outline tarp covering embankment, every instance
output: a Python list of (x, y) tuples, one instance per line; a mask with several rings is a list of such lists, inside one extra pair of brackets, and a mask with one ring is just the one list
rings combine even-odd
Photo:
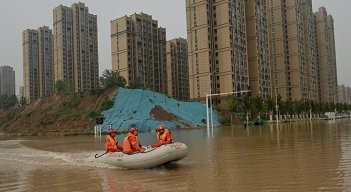
[[(199, 127), (206, 126), (206, 105), (199, 102), (181, 102), (162, 94), (148, 90), (136, 89), (129, 89), (119, 88), (112, 108), (103, 112), (105, 119), (104, 123), (102, 126), (103, 131), (108, 131), (108, 124), (112, 124), (112, 127), (118, 131), (125, 131), (129, 129), (132, 124), (136, 124), (141, 131), (148, 131), (155, 128), (161, 124), (170, 129), (174, 129), (178, 127)], [(213, 118), (214, 124), (219, 125), (218, 117), (215, 111), (213, 109)]]

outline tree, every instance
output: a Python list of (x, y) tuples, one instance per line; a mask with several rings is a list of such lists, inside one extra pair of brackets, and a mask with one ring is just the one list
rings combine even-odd
[(105, 70), (99, 80), (100, 82), (101, 87), (104, 89), (111, 87), (125, 87), (126, 83), (126, 79), (120, 75), (118, 71), (106, 70)]
[(260, 113), (261, 111), (262, 113), (263, 107), (263, 101), (261, 97), (259, 96), (258, 95), (255, 99), (255, 108), (256, 112)]
[(58, 80), (55, 83), (55, 92), (58, 94), (71, 93), (75, 92), (73, 91), (75, 90), (73, 81), (69, 81), (65, 80), (66, 81)]
[(6, 94), (4, 96), (3, 94), (0, 98), (0, 108), (8, 109), (12, 107), (13, 107), (18, 104), (18, 100), (16, 96), (15, 95), (9, 96)]
[(272, 111), (276, 108), (274, 108), (275, 104), (275, 100), (271, 97), (269, 97), (267, 101), (267, 110), (270, 110), (267, 112), (272, 113), (274, 112)]
[(55, 84), (55, 92), (58, 93), (64, 93), (65, 91), (65, 85), (63, 81), (61, 80), (57, 80)]
[(234, 113), (238, 112), (237, 111), (237, 109), (238, 105), (235, 97), (233, 96), (232, 95), (230, 99), (231, 101), (229, 107), (229, 112)]
[(25, 97), (20, 97), (19, 102), (20, 107), (21, 106), (25, 106), (27, 103), (27, 101)]
[(135, 89), (144, 89), (145, 88), (143, 84), (141, 82), (139, 77), (137, 77), (134, 81), (130, 82), (128, 88)]
[(243, 98), (242, 97), (243, 110), (246, 112), (251, 112), (252, 110), (252, 102), (251, 104), (250, 97), (249, 98), (248, 94), (245, 94)]

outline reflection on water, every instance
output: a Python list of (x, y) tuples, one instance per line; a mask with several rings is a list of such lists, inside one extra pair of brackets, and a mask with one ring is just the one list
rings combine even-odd
[[(326, 122), (299, 122), (276, 125), (268, 125), (260, 127), (250, 127), (246, 129), (242, 127), (226, 127), (214, 129), (214, 137), (208, 138), (206, 129), (186, 130), (173, 131), (175, 140), (186, 143), (189, 149), (189, 153), (186, 158), (178, 162), (147, 170), (125, 170), (102, 164), (87, 161), (87, 157), (99, 152), (103, 147), (103, 139), (95, 138), (91, 136), (61, 137), (38, 137), (2, 138), (0, 142), (0, 191), (156, 191), (161, 189), (169, 191), (351, 191), (351, 120), (341, 120)], [(154, 133), (141, 133), (140, 138), (144, 145), (153, 144), (155, 138)], [(123, 135), (118, 135), (119, 141), (123, 140)]]

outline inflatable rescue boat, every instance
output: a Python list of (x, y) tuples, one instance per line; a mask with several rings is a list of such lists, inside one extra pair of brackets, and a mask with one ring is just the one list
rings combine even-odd
[(106, 153), (100, 156), (95, 155), (94, 157), (90, 157), (92, 161), (112, 165), (118, 167), (130, 169), (145, 169), (154, 167), (184, 158), (188, 152), (187, 146), (185, 144), (176, 142), (171, 144), (163, 145), (157, 148), (147, 147), (145, 151), (141, 153), (126, 154), (122, 152), (112, 152)]

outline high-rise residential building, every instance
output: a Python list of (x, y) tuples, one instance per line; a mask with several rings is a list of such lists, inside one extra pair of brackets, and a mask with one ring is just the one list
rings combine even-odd
[(25, 87), (21, 86), (19, 88), (19, 96), (20, 98), (25, 97), (24, 94), (24, 88)]
[(166, 49), (167, 55), (167, 79), (168, 95), (175, 98), (180, 99), (189, 99), (189, 80), (188, 65), (187, 40), (182, 38), (178, 38), (167, 41)]
[(249, 84), (247, 46), (246, 24), (245, 17), (245, 0), (218, 0), (214, 1), (200, 0), (186, 0), (187, 29), (188, 47), (189, 76), (190, 98), (204, 98), (206, 93), (221, 93), (249, 89)]
[(24, 83), (23, 94), (29, 102), (33, 101), (39, 98), (39, 97), (52, 95), (54, 91), (53, 61), (53, 43), (52, 30), (46, 26), (37, 28), (37, 30), (31, 29), (24, 30), (22, 34), (23, 40), (23, 77)]
[(319, 94), (320, 90), (319, 89), (319, 69), (317, 61), (317, 51), (316, 26), (314, 14), (312, 8), (312, 0), (302, 0), (303, 17), (304, 39), (305, 60), (307, 73), (307, 78), (308, 98), (309, 100), (320, 101)]
[(252, 92), (253, 97), (260, 96), (264, 99), (268, 99), (272, 95), (271, 80), (271, 72), (269, 56), (268, 31), (267, 10), (266, 0), (246, 0), (245, 10), (246, 16), (247, 51), (248, 55), (248, 60), (249, 82)]
[(53, 37), (52, 30), (45, 26), (43, 27), (38, 28), (38, 36), (39, 42), (38, 40), (39, 65), (38, 70), (39, 68), (39, 97), (48, 96), (52, 95), (54, 92), (54, 75), (53, 54)]
[(346, 100), (347, 95), (346, 97), (347, 90), (346, 92), (346, 89), (348, 88), (343, 85), (338, 85), (338, 100), (340, 103), (344, 103)]
[(76, 3), (69, 7), (60, 5), (53, 10), (54, 42), (54, 66), (55, 82), (60, 80), (66, 83), (67, 89), (77, 92), (82, 92), (91, 90), (95, 90), (98, 86), (99, 70), (98, 55), (97, 16), (89, 13), (88, 7), (86, 7), (84, 3)]
[(12, 67), (8, 66), (0, 66), (0, 96), (4, 95), (11, 96), (16, 95), (15, 88), (15, 72)]
[(329, 43), (330, 48), (329, 50), (330, 52), (331, 78), (332, 89), (331, 90), (333, 97), (334, 100), (333, 101), (334, 103), (337, 102), (337, 98), (338, 98), (337, 94), (338, 94), (337, 88), (338, 84), (337, 77), (337, 72), (336, 53), (335, 41), (334, 24), (334, 20), (332, 16), (330, 15), (328, 15), (327, 20), (328, 25)]
[(334, 22), (332, 16), (328, 15), (326, 9), (321, 6), (315, 14), (316, 27), (317, 37), (317, 44), (318, 50), (317, 54), (320, 76), (320, 100), (323, 102), (337, 102), (337, 83), (336, 60), (335, 48), (334, 27)]
[(129, 16), (125, 16), (112, 21), (111, 22), (111, 40), (112, 62), (112, 70), (117, 71), (126, 79), (128, 85), (138, 84), (157, 92), (167, 93), (167, 80), (166, 57), (166, 29), (158, 26), (158, 20), (153, 20), (152, 16), (143, 13), (137, 14), (136, 13), (128, 17)]
[(270, 42), (272, 74), (272, 83), (273, 95), (280, 95), (283, 100), (293, 100), (291, 101), (308, 99), (307, 70), (305, 44), (305, 33), (304, 29), (302, 1), (300, 0), (295, 1), (283, 0), (267, 0), (268, 14), (268, 25)]
[(39, 78), (39, 47), (38, 41), (39, 43), (39, 39), (38, 30), (28, 29), (24, 31), (23, 31), (22, 35), (23, 49), (23, 65), (24, 97), (28, 100), (26, 101), (31, 102), (39, 98), (39, 85), (40, 87)]
[(350, 104), (351, 102), (351, 87), (350, 87), (343, 85), (339, 85), (338, 88), (338, 102), (341, 103), (345, 103)]

